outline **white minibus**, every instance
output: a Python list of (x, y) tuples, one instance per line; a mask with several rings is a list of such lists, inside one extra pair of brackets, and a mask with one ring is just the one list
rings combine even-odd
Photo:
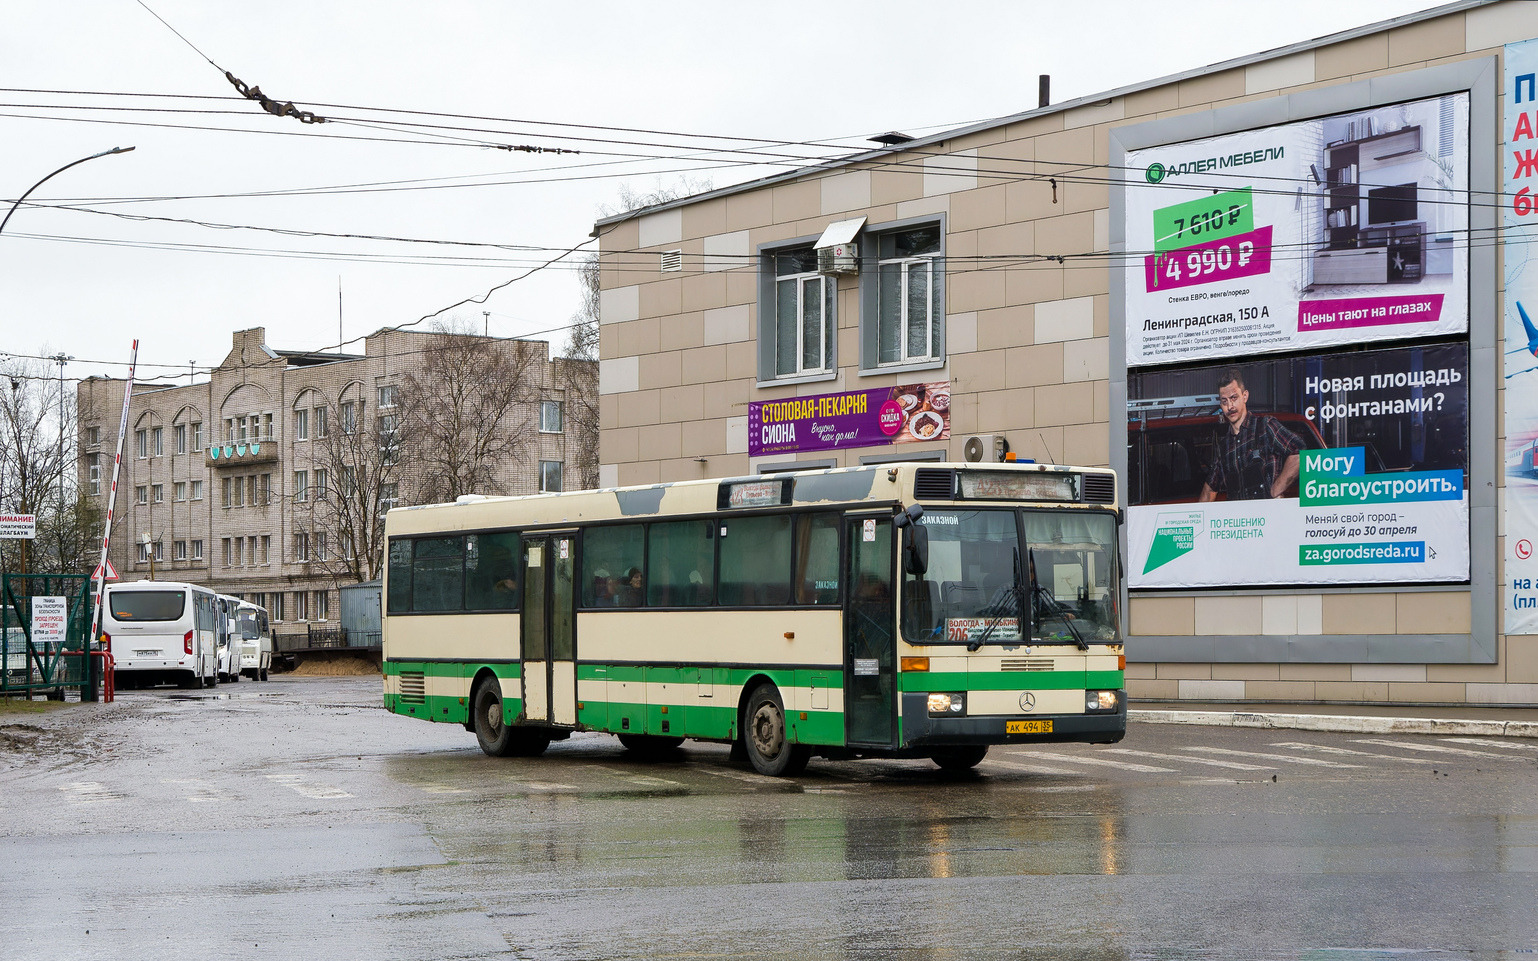
[(250, 602), (242, 601), (237, 611), (237, 625), (240, 642), (240, 673), (257, 680), (267, 681), (271, 666), (274, 648), (268, 612), (263, 608)]
[(105, 644), (114, 657), (116, 688), (126, 689), (174, 680), (186, 688), (215, 685), (218, 674), (217, 648), (220, 619), (217, 595), (206, 587), (180, 582), (139, 581), (106, 586), (102, 628)]

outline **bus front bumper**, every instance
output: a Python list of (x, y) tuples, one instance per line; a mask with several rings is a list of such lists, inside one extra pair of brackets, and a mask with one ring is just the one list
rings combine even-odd
[(1038, 714), (931, 717), (928, 708), (928, 694), (905, 692), (902, 698), (902, 716), (903, 748), (907, 750), (974, 745), (1056, 742), (1112, 743), (1122, 740), (1125, 734), (1127, 717), (1125, 695), (1119, 698), (1115, 712), (1071, 714)]

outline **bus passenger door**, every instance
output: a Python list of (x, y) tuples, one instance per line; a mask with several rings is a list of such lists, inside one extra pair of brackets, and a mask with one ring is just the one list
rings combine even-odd
[(565, 725), (576, 725), (575, 619), (574, 574), (575, 538), (571, 533), (524, 537), (524, 590), (521, 639), (524, 710), (525, 720)]
[(851, 745), (893, 747), (896, 740), (896, 643), (895, 632), (893, 528), (890, 515), (852, 516), (847, 519), (848, 564), (845, 581), (847, 585), (844, 618), (844, 706), (846, 722), (846, 742)]

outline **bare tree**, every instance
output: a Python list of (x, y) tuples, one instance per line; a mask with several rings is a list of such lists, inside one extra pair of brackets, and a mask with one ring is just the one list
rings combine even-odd
[(366, 418), (365, 400), (361, 395), (327, 406), (324, 419), (329, 428), (312, 442), (314, 458), (309, 489), (293, 493), (309, 503), (314, 526), (308, 531), (295, 531), (296, 543), (290, 547), (297, 559), (307, 559), (312, 569), (324, 572), (337, 584), (369, 581), (381, 576), (384, 553), (384, 514), (399, 498), (401, 454), (397, 435), (380, 433)]
[(600, 458), (598, 371), (599, 345), (599, 263), (596, 254), (582, 260), (579, 274), (583, 298), (581, 308), (573, 317), (573, 323), (563, 354), (567, 361), (562, 366), (566, 388), (568, 436), (575, 447), (573, 460), (578, 488), (589, 489), (598, 487)]
[(409, 494), (413, 503), (447, 502), (469, 493), (507, 494), (508, 464), (521, 464), (538, 426), (531, 420), (540, 389), (539, 377), (545, 346), (531, 341), (491, 339), (451, 329), (433, 334), (397, 388), (394, 411), (380, 410), (381, 437), (391, 433), (410, 459)]
[[(52, 515), (72, 512), (74, 507), (75, 489), (71, 470), (73, 448), (64, 445), (63, 436), (73, 437), (75, 419), (72, 401), (66, 396), (62, 403), (56, 392), (57, 379), (48, 377), (40, 363), (15, 362), (0, 371), (0, 511), (38, 515), (39, 534), (46, 534)], [(66, 559), (58, 552), (47, 549), (46, 538), (38, 540), (0, 541), (7, 570), (52, 569), (62, 571)]]

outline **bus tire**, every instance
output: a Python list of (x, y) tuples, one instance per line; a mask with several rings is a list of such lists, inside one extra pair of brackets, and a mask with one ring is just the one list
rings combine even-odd
[(179, 687), (183, 689), (192, 689), (202, 687), (202, 678), (194, 671), (184, 676), (179, 679)]
[(514, 728), (506, 723), (498, 681), (490, 680), (477, 688), (473, 700), (473, 723), (478, 742), (483, 752), (490, 756), (505, 757), (514, 755)]
[(259, 669), (256, 679), (260, 681), (268, 681), (268, 669), (264, 667)]
[(754, 690), (747, 703), (742, 735), (746, 753), (753, 767), (761, 774), (772, 777), (795, 776), (804, 771), (810, 758), (810, 749), (803, 745), (789, 743), (783, 700), (776, 686), (766, 681)]
[(978, 765), (988, 754), (988, 745), (949, 748), (932, 754), (931, 759), (943, 770), (949, 772), (958, 772), (970, 770)]
[(622, 733), (617, 735), (620, 742), (626, 749), (641, 757), (656, 757), (663, 756), (679, 750), (685, 738), (671, 736)]

